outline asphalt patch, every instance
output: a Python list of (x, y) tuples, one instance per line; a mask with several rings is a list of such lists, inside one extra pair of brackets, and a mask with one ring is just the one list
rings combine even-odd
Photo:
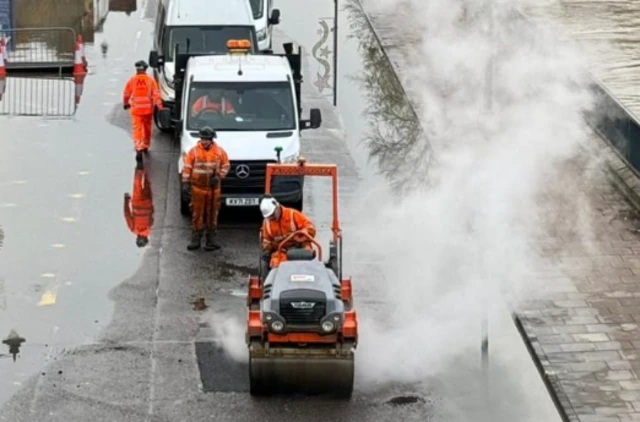
[(248, 364), (238, 362), (229, 357), (223, 348), (212, 342), (195, 342), (195, 349), (199, 370), (204, 392), (249, 392), (249, 371)]

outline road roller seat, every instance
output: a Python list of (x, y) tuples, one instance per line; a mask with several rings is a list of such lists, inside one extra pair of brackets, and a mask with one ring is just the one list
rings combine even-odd
[(316, 251), (310, 251), (306, 249), (302, 248), (292, 248), (287, 251), (287, 260), (292, 261), (307, 261), (312, 260), (316, 258)]

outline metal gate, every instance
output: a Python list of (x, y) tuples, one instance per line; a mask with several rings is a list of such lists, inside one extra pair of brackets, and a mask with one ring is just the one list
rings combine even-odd
[(76, 113), (75, 86), (73, 79), (47, 76), (43, 77), (16, 77), (12, 76), (7, 78), (5, 86), (5, 93), (0, 103), (0, 115), (25, 116), (63, 117), (72, 116)]
[[(3, 90), (0, 86), (0, 115), (33, 116), (66, 117), (75, 115), (81, 94), (87, 67), (82, 40), (72, 28), (26, 28), (4, 30), (0, 31), (0, 42), (6, 74)], [(0, 63), (0, 79), (2, 76), (2, 63)]]

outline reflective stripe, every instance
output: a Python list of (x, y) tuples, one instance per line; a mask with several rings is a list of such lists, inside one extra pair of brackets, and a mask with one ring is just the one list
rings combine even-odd
[(268, 219), (265, 223), (266, 225), (266, 229), (269, 236), (272, 236), (271, 227), (270, 221)]

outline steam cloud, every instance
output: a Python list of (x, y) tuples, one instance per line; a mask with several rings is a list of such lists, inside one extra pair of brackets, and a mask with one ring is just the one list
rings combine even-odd
[[(575, 231), (587, 235), (589, 222), (588, 199), (575, 199), (576, 192), (565, 189), (574, 182), (561, 171), (584, 154), (588, 137), (583, 113), (594, 106), (584, 69), (588, 66), (577, 49), (567, 43), (559, 44), (557, 35), (548, 27), (528, 27), (514, 10), (527, 5), (513, 0), (377, 0), (364, 0), (367, 7), (385, 16), (385, 27), (402, 28), (396, 38), (417, 41), (404, 50), (405, 86), (416, 107), (425, 132), (410, 141), (393, 132), (394, 116), (380, 117), (369, 141), (375, 159), (397, 189), (392, 191), (371, 190), (359, 208), (351, 207), (349, 212), (358, 215), (359, 227), (350, 226), (349, 248), (366, 250), (382, 276), (355, 282), (363, 333), (358, 353), (361, 386), (385, 382), (417, 382), (450, 370), (452, 364), (469, 350), (479, 355), (481, 315), (504, 313), (503, 304), (508, 298), (516, 308), (520, 299), (541, 297), (547, 284), (535, 284), (536, 273), (554, 267), (540, 255), (538, 241), (551, 227), (543, 200), (555, 195), (570, 206)], [(377, 295), (389, 303), (385, 313), (368, 308), (363, 302)], [(385, 98), (370, 98), (381, 103)]]

